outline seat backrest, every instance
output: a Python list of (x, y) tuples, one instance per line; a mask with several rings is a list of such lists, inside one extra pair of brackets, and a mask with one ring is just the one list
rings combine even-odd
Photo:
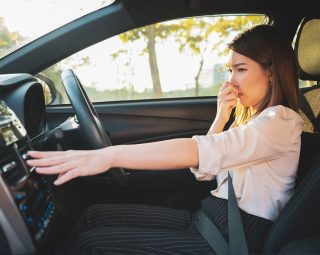
[[(301, 96), (305, 98), (308, 105), (304, 104), (302, 99), (300, 110), (300, 115), (305, 121), (305, 126), (301, 138), (301, 150), (296, 185), (296, 191), (292, 197), (281, 211), (268, 234), (265, 244), (264, 251), (265, 254), (276, 254), (283, 246), (291, 241), (302, 238), (313, 236), (320, 236), (320, 219), (319, 221), (320, 210), (320, 133), (318, 129), (320, 105), (320, 94), (319, 85), (313, 87), (300, 90)], [(296, 39), (294, 48), (297, 55), (300, 69), (300, 78), (304, 80), (309, 80), (320, 81), (320, 18), (312, 18), (304, 19), (299, 28)]]
[(314, 84), (308, 87), (300, 88), (300, 109), (299, 111), (300, 115), (304, 120), (304, 130), (301, 137), (302, 143), (296, 183), (296, 187), (298, 187), (303, 179), (307, 174), (311, 167), (319, 150), (318, 137), (320, 134), (320, 86), (319, 82), (320, 78), (320, 19), (311, 17), (303, 21), (297, 34), (294, 47), (298, 60), (300, 72), (300, 80), (313, 80), (318, 81), (318, 84)]
[(309, 87), (300, 88), (300, 108), (299, 112), (300, 116), (304, 119), (305, 126), (304, 124), (304, 132), (312, 133), (316, 134), (320, 134), (320, 85), (316, 84)]
[(297, 175), (295, 186), (295, 191), (300, 186), (303, 179), (307, 176), (311, 169), (319, 153), (320, 149), (320, 135), (308, 132), (303, 131), (301, 135), (301, 147), (299, 161)]
[(296, 53), (299, 66), (300, 80), (318, 81), (318, 84), (310, 87), (300, 88), (300, 99), (301, 103), (300, 112), (301, 117), (304, 119), (305, 123), (304, 131), (310, 133), (316, 133), (320, 134), (320, 82), (319, 84), (320, 78), (320, 23), (319, 18), (308, 18), (302, 22), (296, 37), (294, 49)]

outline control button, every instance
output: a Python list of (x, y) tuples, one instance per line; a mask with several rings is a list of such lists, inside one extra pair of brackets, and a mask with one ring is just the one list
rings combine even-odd
[(46, 228), (47, 227), (49, 223), (49, 219), (48, 219), (44, 221), (44, 227)]
[(20, 192), (16, 195), (15, 199), (18, 201), (20, 201), (24, 196), (25, 195), (21, 192)]
[(28, 210), (28, 208), (27, 204), (24, 203), (20, 205), (21, 210), (26, 211)]
[(30, 215), (27, 219), (29, 223), (32, 223), (33, 221), (33, 219)]
[(16, 167), (17, 163), (15, 161), (11, 161), (13, 162), (8, 163), (2, 167), (2, 170), (4, 173), (11, 170), (15, 167)]
[[(43, 193), (41, 192), (40, 191), (37, 195), (36, 199), (39, 200), (41, 200), (43, 197)], [(34, 187), (36, 188), (39, 186), (36, 184), (34, 184)]]
[(22, 154), (22, 158), (25, 160), (26, 160), (30, 157), (29, 156), (27, 153), (23, 153), (25, 154)]
[(35, 236), (36, 241), (39, 241), (41, 238), (43, 234), (43, 232), (42, 231), (38, 231)]

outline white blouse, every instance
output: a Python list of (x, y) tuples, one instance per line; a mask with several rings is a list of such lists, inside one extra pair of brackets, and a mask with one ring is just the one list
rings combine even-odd
[(247, 124), (227, 130), (218, 134), (212, 134), (204, 136), (192, 136), (198, 143), (198, 150), (199, 164), (198, 168), (190, 168), (198, 180), (211, 180), (216, 178), (217, 182), (217, 188), (210, 192), (216, 197), (228, 199), (228, 180), (227, 182), (228, 170), (233, 180), (233, 184), (239, 207), (246, 212), (273, 221), (276, 219), (280, 211), (291, 197), (293, 195), (300, 151), (301, 135), (304, 125), (302, 118), (295, 111), (281, 105), (277, 105), (268, 108), (264, 110), (254, 118), (249, 120)]

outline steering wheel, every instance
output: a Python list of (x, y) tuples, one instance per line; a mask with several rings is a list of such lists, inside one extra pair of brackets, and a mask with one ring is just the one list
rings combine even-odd
[[(110, 146), (112, 146), (111, 140), (103, 128), (99, 117), (82, 86), (82, 85), (75, 73), (70, 69), (66, 69), (61, 73), (62, 82), (77, 118), (80, 128), (80, 133), (82, 137), (86, 140), (88, 146), (92, 149), (98, 149)], [(109, 174), (112, 181), (116, 186), (121, 187), (125, 185), (127, 181), (127, 177), (125, 171), (121, 168), (112, 168), (106, 173)]]

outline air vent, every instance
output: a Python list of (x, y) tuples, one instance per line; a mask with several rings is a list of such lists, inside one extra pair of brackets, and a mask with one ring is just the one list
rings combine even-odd
[(15, 151), (12, 147), (8, 147), (4, 149), (6, 150), (1, 151), (0, 154), (0, 169), (1, 175), (7, 184), (9, 186), (13, 186), (25, 179), (27, 175)]

